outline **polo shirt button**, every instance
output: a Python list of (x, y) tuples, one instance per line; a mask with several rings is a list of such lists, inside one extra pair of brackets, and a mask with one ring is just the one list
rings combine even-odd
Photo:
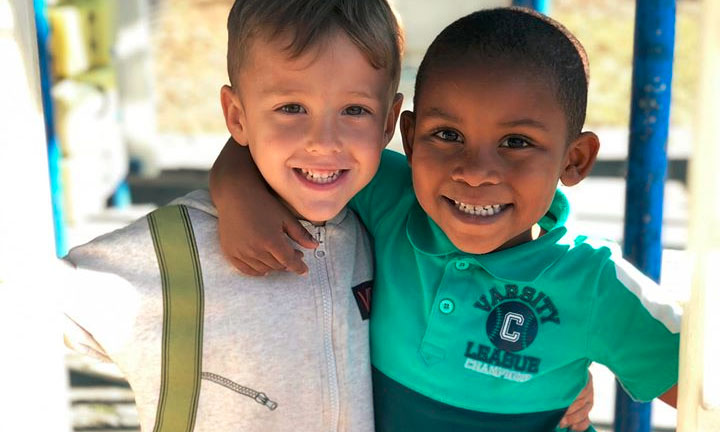
[(315, 255), (317, 258), (321, 258), (325, 257), (325, 251), (321, 250), (316, 250), (315, 253)]
[(453, 312), (455, 308), (455, 305), (453, 301), (449, 299), (444, 299), (440, 301), (439, 305), (439, 309), (442, 313), (447, 314), (449, 314)]
[(456, 269), (461, 270), (465, 270), (469, 268), (469, 263), (466, 261), (457, 261), (455, 264)]

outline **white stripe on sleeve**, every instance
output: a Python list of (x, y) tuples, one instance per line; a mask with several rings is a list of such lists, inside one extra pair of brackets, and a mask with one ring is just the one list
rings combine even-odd
[(661, 287), (624, 259), (614, 259), (617, 279), (640, 300), (642, 304), (652, 317), (659, 321), (672, 333), (679, 333), (681, 326), (682, 309), (678, 301), (672, 297), (670, 290)]

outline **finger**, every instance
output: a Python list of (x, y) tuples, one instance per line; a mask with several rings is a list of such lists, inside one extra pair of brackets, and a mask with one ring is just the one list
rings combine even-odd
[(303, 256), (304, 256), (302, 252), (298, 250), (294, 250), (294, 258), (286, 264), (286, 269), (299, 275), (304, 275), (308, 273), (308, 268), (303, 260)]
[(273, 270), (286, 270), (286, 265), (278, 260), (272, 253), (264, 251), (257, 256), (256, 259), (263, 264)]
[(587, 419), (584, 421), (576, 424), (572, 424), (569, 428), (574, 431), (580, 432), (584, 432), (585, 431), (589, 428), (591, 423), (589, 419)]
[(592, 407), (592, 403), (590, 401), (586, 401), (583, 405), (578, 405), (572, 410), (568, 409), (563, 418), (566, 424), (572, 424), (577, 423), (584, 420), (588, 417)]
[(243, 257), (243, 261), (257, 273), (261, 276), (266, 275), (273, 270), (273, 269), (264, 263), (254, 258), (248, 257)]
[(566, 416), (569, 413), (574, 413), (580, 410), (588, 410), (592, 407), (593, 401), (593, 395), (592, 391), (587, 391), (583, 390), (578, 396), (576, 400), (569, 406), (566, 412)]
[(588, 403), (573, 413), (566, 413), (562, 419), (559, 425), (562, 428), (569, 428), (575, 430), (584, 431), (590, 423), (589, 414), (592, 407), (592, 403)]
[[(589, 378), (587, 383), (581, 392), (569, 407), (566, 414), (576, 412), (581, 409), (586, 409), (588, 412), (592, 407), (594, 395), (593, 388), (592, 375), (589, 374)], [(586, 407), (589, 403), (590, 407)]]
[(246, 264), (242, 261), (236, 258), (232, 257), (228, 257), (229, 260), (236, 269), (241, 273), (248, 276), (264, 276), (264, 274), (256, 271), (251, 267)]
[(588, 380), (584, 388), (570, 406), (559, 424), (560, 428), (570, 427), (572, 430), (583, 431), (590, 425), (589, 414), (593, 406), (594, 395), (593, 380), (592, 374), (588, 371)]
[(282, 245), (277, 245), (280, 246), (271, 253), (277, 261), (282, 264), (284, 269), (301, 275), (307, 273), (308, 269), (303, 260), (303, 255), (302, 251), (297, 250), (292, 247), (289, 242), (286, 242)]
[(567, 419), (574, 419), (576, 422), (581, 417), (587, 417), (590, 412), (590, 408), (592, 408), (592, 404), (588, 402), (583, 405), (577, 405), (572, 411), (568, 410), (565, 414), (565, 417), (562, 418), (566, 420), (566, 423), (570, 424), (573, 422)]
[(221, 250), (226, 259), (228, 260), (235, 265), (235, 261), (239, 259), (238, 258), (236, 258), (237, 254), (235, 249), (229, 245), (227, 245), (221, 241), (220, 240)]
[(318, 242), (313, 237), (302, 225), (300, 222), (293, 218), (285, 221), (283, 225), (284, 230), (290, 238), (296, 242), (301, 246), (310, 249), (314, 249), (318, 246)]

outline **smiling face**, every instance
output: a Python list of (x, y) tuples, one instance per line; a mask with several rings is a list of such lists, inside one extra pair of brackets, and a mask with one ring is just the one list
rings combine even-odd
[(391, 77), (387, 70), (376, 69), (343, 32), (339, 31), (295, 58), (288, 56), (285, 40), (266, 41), (259, 37), (254, 39), (236, 82), (236, 89), (225, 86), (222, 92), (223, 107), (230, 132), (238, 143), (248, 145), (254, 161), (266, 181), (296, 214), (318, 224), (337, 215), (353, 195), (368, 183), (377, 170), (381, 152), (392, 136), (401, 103), (399, 94), (393, 101)]
[(556, 99), (554, 88), (543, 80), (541, 74), (518, 70), (517, 65), (489, 64), (471, 60), (458, 65), (435, 66), (428, 73), (416, 100), (415, 113), (404, 112), (401, 121), (404, 147), (412, 168), (413, 184), (418, 201), (424, 210), (445, 233), (455, 246), (468, 253), (488, 253), (532, 240), (531, 229), (547, 212), (560, 179), (567, 185), (575, 185), (589, 172), (598, 149), (597, 137), (591, 133), (583, 133), (569, 144), (567, 140), (566, 116)]

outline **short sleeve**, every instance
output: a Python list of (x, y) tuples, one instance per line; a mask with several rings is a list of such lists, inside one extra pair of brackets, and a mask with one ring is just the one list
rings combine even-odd
[(405, 156), (392, 150), (385, 150), (382, 154), (381, 161), (377, 173), (368, 185), (363, 189), (350, 201), (349, 206), (358, 214), (370, 233), (374, 235), (378, 224), (382, 218), (395, 208), (399, 201), (409, 193), (412, 193), (411, 173)]
[(591, 359), (607, 366), (616, 376), (623, 387), (634, 400), (649, 401), (661, 395), (678, 381), (679, 337), (681, 314), (680, 305), (670, 296), (669, 292), (644, 275), (629, 263), (620, 257), (607, 260), (602, 270), (599, 283), (597, 299), (592, 309), (589, 351)]

